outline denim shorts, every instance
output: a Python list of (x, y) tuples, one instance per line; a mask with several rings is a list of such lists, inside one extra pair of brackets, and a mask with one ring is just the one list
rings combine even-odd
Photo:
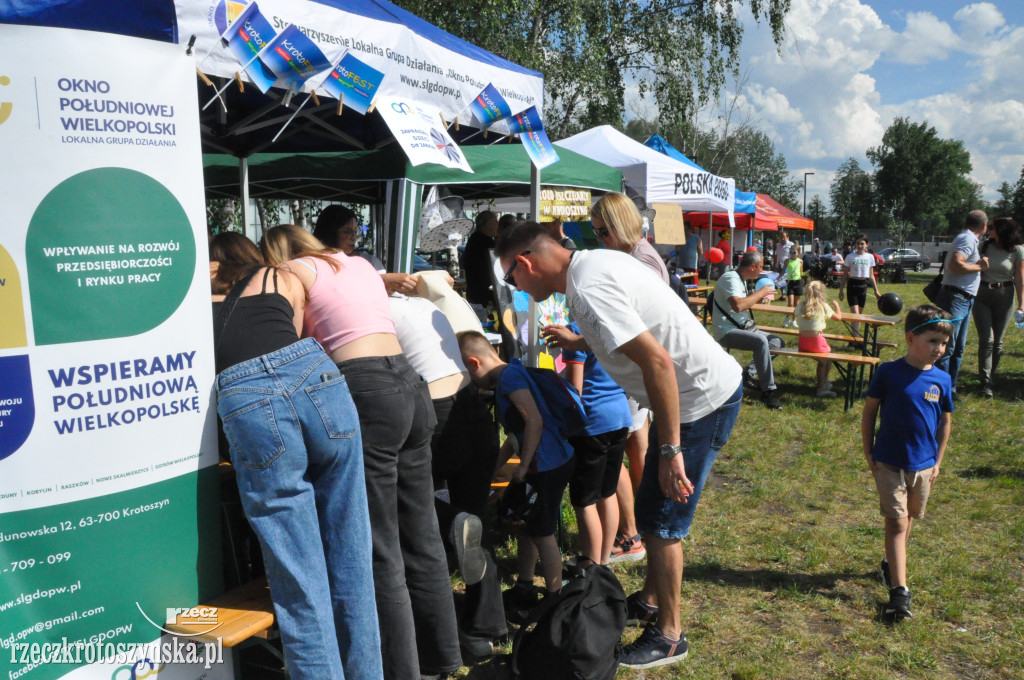
[(723, 405), (713, 412), (693, 422), (680, 424), (680, 440), (686, 475), (695, 488), (686, 503), (674, 502), (662, 493), (658, 477), (660, 454), (656, 420), (652, 425), (642, 478), (635, 500), (636, 525), (642, 535), (670, 539), (680, 539), (687, 536), (705, 483), (718, 452), (727, 442), (738, 416), (742, 399), (742, 385)]

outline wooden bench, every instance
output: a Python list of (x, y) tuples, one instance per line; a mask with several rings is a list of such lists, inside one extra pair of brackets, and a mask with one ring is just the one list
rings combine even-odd
[(865, 379), (865, 367), (875, 368), (881, 361), (878, 357), (835, 353), (818, 353), (802, 352), (794, 348), (770, 349), (772, 356), (783, 356), (816, 360), (830, 360), (834, 363), (837, 370), (844, 379), (844, 411), (850, 409), (855, 401), (863, 394)]
[[(827, 340), (832, 340), (854, 344), (863, 345), (864, 341), (864, 336), (858, 336), (824, 333), (821, 335)], [(800, 331), (796, 328), (785, 328), (759, 325), (758, 328), (764, 332), (779, 335), (798, 335)], [(882, 348), (895, 348), (899, 347), (899, 343), (893, 342), (879, 341), (875, 343), (876, 351)]]
[[(216, 597), (210, 601), (196, 606), (200, 608), (216, 608), (216, 615), (204, 618), (201, 623), (193, 621), (179, 614), (175, 623), (165, 623), (166, 630), (206, 643), (216, 643), (219, 638), (224, 648), (240, 648), (243, 644), (250, 641), (262, 645), (283, 663), (283, 654), (268, 641), (277, 637), (274, 611), (269, 589), (265, 577), (250, 582)], [(235, 677), (242, 678), (241, 661), (236, 654), (234, 659)]]

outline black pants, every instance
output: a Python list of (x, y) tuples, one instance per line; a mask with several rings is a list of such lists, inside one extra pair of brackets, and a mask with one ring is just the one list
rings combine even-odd
[(467, 587), (459, 618), (463, 632), (473, 636), (493, 638), (507, 634), (499, 577), (490, 542), (489, 524), (486, 515), (490, 485), (499, 453), (498, 437), (492, 417), (473, 386), (468, 386), (453, 396), (432, 401), (438, 422), (431, 444), (433, 456), (433, 474), (435, 487), (448, 486), (450, 504), (437, 501), (435, 505), (442, 537), (449, 551), (453, 548), (449, 544), (450, 530), (456, 515), (463, 511), (479, 516), (484, 523), (483, 543), (487, 559), (487, 570), (479, 583)]
[(359, 416), (372, 538), (374, 583), (386, 680), (406, 680), (419, 677), (419, 673), (432, 674), (454, 671), (462, 666), (453, 598), (436, 517), (429, 509), (433, 501), (430, 442), (436, 422), (426, 383), (413, 370), (403, 355), (354, 359), (337, 364), (347, 383)]

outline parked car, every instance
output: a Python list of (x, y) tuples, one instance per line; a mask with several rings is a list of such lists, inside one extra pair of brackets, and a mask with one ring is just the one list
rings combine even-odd
[(883, 260), (886, 265), (902, 264), (904, 269), (912, 269), (916, 272), (920, 272), (930, 267), (932, 261), (929, 257), (911, 249), (886, 248), (877, 253)]

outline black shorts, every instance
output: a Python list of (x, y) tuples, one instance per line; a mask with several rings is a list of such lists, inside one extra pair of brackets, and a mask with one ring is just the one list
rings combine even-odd
[(550, 470), (526, 475), (525, 481), (537, 490), (537, 498), (525, 521), (524, 532), (527, 536), (534, 538), (553, 536), (557, 528), (558, 524), (562, 498), (573, 472), (574, 459), (570, 459), (560, 467)]
[(571, 505), (578, 508), (592, 505), (615, 494), (618, 482), (626, 442), (628, 435), (628, 428), (621, 429), (596, 435), (569, 438), (574, 450), (575, 468), (569, 485)]
[(794, 296), (802, 296), (804, 293), (804, 284), (802, 280), (792, 281), (787, 282), (787, 294)]
[(868, 279), (854, 279), (850, 278), (847, 284), (847, 295), (848, 303), (851, 307), (856, 306), (863, 308), (866, 304), (868, 283)]

